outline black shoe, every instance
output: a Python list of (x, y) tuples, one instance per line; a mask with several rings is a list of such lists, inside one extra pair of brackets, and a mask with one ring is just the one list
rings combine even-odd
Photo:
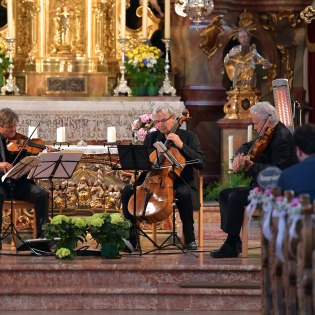
[(197, 248), (197, 245), (195, 241), (191, 241), (193, 242), (190, 242), (184, 245), (184, 249), (189, 250), (197, 250), (198, 246)]
[(226, 242), (220, 247), (220, 249), (213, 251), (210, 254), (211, 257), (216, 258), (233, 258), (238, 257), (238, 253), (237, 249)]

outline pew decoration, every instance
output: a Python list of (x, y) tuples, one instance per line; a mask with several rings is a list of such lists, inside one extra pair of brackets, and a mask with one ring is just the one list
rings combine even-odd
[(260, 209), (263, 215), (261, 226), (262, 230), (262, 265), (263, 287), (263, 314), (315, 314), (315, 308), (315, 202), (312, 204), (308, 195), (300, 195), (297, 199), (292, 191), (286, 191), (282, 194), (279, 188), (266, 189), (256, 188), (249, 193), (249, 204), (246, 209), (246, 213), (251, 221), (251, 215), (255, 209)]

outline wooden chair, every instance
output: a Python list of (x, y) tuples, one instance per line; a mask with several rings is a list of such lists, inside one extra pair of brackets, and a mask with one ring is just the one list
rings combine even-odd
[[(19, 200), (13, 200), (12, 205), (13, 209), (12, 210), (13, 211), (12, 216), (12, 222), (17, 229), (18, 227), (18, 210), (27, 209), (34, 209), (34, 204), (25, 201)], [(34, 213), (32, 228), (33, 234), (33, 238), (36, 238), (37, 231), (36, 230), (36, 220), (35, 215)], [(11, 204), (11, 200), (5, 200), (4, 202), (3, 209), (6, 209), (11, 210)], [(14, 245), (14, 239), (11, 234), (11, 244)]]
[[(203, 246), (203, 177), (204, 176), (200, 175), (199, 171), (196, 171), (196, 176), (198, 184), (198, 188), (200, 200), (200, 205), (198, 223), (198, 246), (201, 247)], [(157, 239), (157, 230), (156, 223), (152, 224), (152, 238), (156, 243)]]

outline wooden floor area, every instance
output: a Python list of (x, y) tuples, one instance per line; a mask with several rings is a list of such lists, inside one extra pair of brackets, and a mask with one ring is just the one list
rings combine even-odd
[[(79, 256), (72, 260), (61, 260), (51, 256), (34, 256), (27, 252), (18, 252), (8, 244), (4, 244), (0, 257), (0, 314), (19, 314), (23, 309), (23, 314), (34, 314), (53, 315), (57, 312), (62, 315), (79, 314), (99, 315), (101, 310), (102, 314), (126, 315), (143, 315), (150, 314), (166, 315), (184, 313), (197, 315), (205, 313), (222, 315), (231, 314), (258, 314), (261, 308), (261, 286), (260, 231), (257, 221), (251, 224), (250, 231), (249, 258), (214, 259), (210, 257), (210, 250), (220, 247), (225, 237), (217, 222), (206, 222), (204, 226), (204, 247), (192, 252), (183, 252), (173, 245), (162, 251), (157, 251), (147, 254), (153, 247), (148, 239), (142, 238), (142, 256), (137, 251), (131, 254), (121, 253), (121, 259), (106, 259), (90, 256)], [(158, 233), (158, 245), (168, 237), (168, 233)]]

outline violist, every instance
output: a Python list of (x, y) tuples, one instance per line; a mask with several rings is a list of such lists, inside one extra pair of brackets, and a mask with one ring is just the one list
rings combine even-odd
[[(198, 137), (195, 133), (182, 129), (178, 129), (176, 133), (171, 132), (176, 120), (176, 114), (172, 107), (165, 103), (165, 104), (155, 106), (152, 112), (152, 116), (157, 130), (147, 134), (143, 144), (148, 147), (150, 152), (154, 152), (154, 143), (158, 141), (164, 143), (167, 141), (172, 147), (176, 148), (185, 159), (186, 163), (192, 160), (199, 160), (194, 164), (186, 164), (178, 177), (174, 178), (174, 184), (176, 205), (182, 222), (184, 241), (183, 239), (184, 248), (188, 250), (197, 250), (197, 245), (195, 241), (194, 228), (193, 210), (200, 208), (199, 194), (193, 168), (200, 170), (205, 166), (205, 157), (200, 144)], [(134, 217), (128, 212), (128, 202), (133, 193), (132, 185), (126, 185), (123, 190), (121, 199), (122, 203), (124, 216), (129, 219), (132, 223), (130, 242), (136, 249), (137, 243), (137, 238), (135, 226), (136, 223)], [(142, 173), (137, 182), (137, 185), (141, 185), (147, 174)]]
[(241, 245), (240, 232), (243, 221), (245, 207), (248, 203), (248, 198), (249, 192), (253, 187), (257, 185), (256, 179), (260, 171), (269, 166), (274, 166), (284, 169), (298, 162), (295, 153), (295, 149), (292, 132), (279, 120), (275, 107), (268, 102), (258, 102), (250, 108), (250, 113), (253, 125), (255, 130), (262, 134), (269, 128), (273, 130), (266, 146), (262, 152), (259, 152), (260, 156), (251, 160), (246, 156), (248, 152), (253, 146), (253, 141), (245, 143), (237, 150), (232, 164), (233, 172), (237, 173), (243, 171), (252, 179), (250, 187), (227, 188), (222, 190), (219, 195), (219, 202), (221, 218), (221, 228), (227, 235), (225, 242), (219, 249), (211, 252), (210, 255), (214, 258), (226, 258), (237, 257), (241, 250)]
[[(27, 175), (26, 175), (17, 180), (11, 181), (10, 186), (7, 178), (4, 182), (0, 181), (0, 232), (1, 234), (2, 220), (2, 215), (3, 205), (5, 200), (10, 200), (11, 198), (26, 201), (35, 204), (34, 208), (35, 208), (37, 239), (43, 236), (42, 224), (48, 222), (49, 196), (48, 191), (36, 185), (34, 181), (27, 179)], [(1, 176), (8, 172), (13, 166), (12, 164), (16, 157), (16, 154), (12, 154), (7, 148), (8, 140), (14, 138), (16, 134), (17, 124), (19, 120), (18, 116), (15, 112), (8, 108), (4, 108), (0, 110), (0, 174)], [(25, 151), (20, 154), (15, 162), (16, 165), (23, 157), (29, 154)], [(13, 194), (11, 197), (11, 188)], [(0, 246), (2, 241), (0, 237)]]

